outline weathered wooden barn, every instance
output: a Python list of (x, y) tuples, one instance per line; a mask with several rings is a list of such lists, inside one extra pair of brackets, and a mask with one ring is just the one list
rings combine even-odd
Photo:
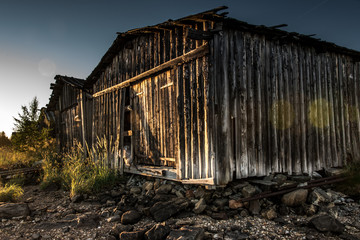
[[(278, 30), (280, 26), (268, 27), (251, 25), (228, 17), (218, 12), (227, 8), (221, 7), (212, 10), (175, 20), (169, 20), (158, 25), (145, 27), (118, 34), (117, 38), (85, 82), (83, 88), (90, 89), (92, 96), (92, 111), (84, 120), (92, 125), (85, 128), (88, 141), (95, 142), (98, 137), (106, 137), (110, 145), (116, 149), (111, 162), (112, 166), (122, 171), (179, 180), (185, 183), (224, 185), (234, 179), (266, 175), (277, 172), (292, 174), (304, 174), (325, 168), (342, 166), (345, 160), (353, 155), (359, 147), (360, 131), (359, 106), (360, 96), (360, 53), (309, 36)], [(69, 144), (74, 127), (72, 117), (68, 117), (69, 125), (65, 121), (64, 130), (68, 133), (60, 139)], [(72, 106), (72, 101), (63, 107), (57, 107), (65, 120), (70, 111), (83, 115)], [(125, 166), (122, 152), (126, 145), (131, 152), (132, 162), (131, 167)]]
[(86, 144), (84, 143), (91, 141), (91, 136), (86, 133), (91, 133), (92, 129), (90, 127), (92, 117), (91, 112), (92, 114), (91, 95), (85, 90), (84, 86), (85, 80), (65, 76), (55, 75), (55, 84), (51, 84), (52, 93), (47, 106), (47, 111), (51, 112), (55, 117), (55, 123), (54, 130), (59, 149), (64, 150), (68, 150), (78, 143)]

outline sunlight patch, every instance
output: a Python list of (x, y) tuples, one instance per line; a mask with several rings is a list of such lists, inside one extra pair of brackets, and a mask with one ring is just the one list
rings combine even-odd
[(312, 125), (318, 128), (323, 128), (327, 127), (331, 124), (330, 123), (329, 119), (331, 119), (333, 114), (331, 107), (328, 101), (324, 99), (317, 99), (310, 103), (309, 114), (309, 119)]
[(280, 100), (273, 103), (273, 104), (270, 111), (270, 120), (274, 128), (284, 130), (290, 128), (293, 122), (294, 118), (294, 112), (290, 102), (284, 100)]

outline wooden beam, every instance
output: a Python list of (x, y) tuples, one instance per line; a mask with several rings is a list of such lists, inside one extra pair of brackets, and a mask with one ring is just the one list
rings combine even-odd
[(209, 52), (208, 45), (209, 44), (205, 44), (183, 55), (166, 62), (160, 65), (142, 73), (125, 81), (113, 86), (93, 94), (93, 98), (98, 97), (110, 92), (126, 87), (130, 86), (131, 84), (132, 83), (149, 77), (167, 69), (171, 68), (177, 65), (181, 65), (194, 59), (205, 55)]
[(212, 39), (215, 32), (206, 31), (198, 30), (190, 28), (188, 28), (186, 33), (186, 37), (191, 39), (198, 40), (208, 40)]
[(70, 109), (72, 109), (72, 108), (77, 106), (78, 105), (77, 101), (76, 103), (74, 103), (65, 108), (60, 111), (62, 113)]
[(158, 158), (163, 161), (168, 161), (175, 162), (175, 158), (171, 158), (162, 157)]

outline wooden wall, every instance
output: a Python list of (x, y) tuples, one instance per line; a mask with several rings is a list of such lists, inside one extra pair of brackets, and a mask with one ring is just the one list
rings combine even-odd
[[(93, 142), (99, 137), (105, 136), (116, 149), (123, 144), (116, 141), (124, 135), (124, 146), (132, 141), (134, 154), (138, 159), (138, 163), (147, 163), (160, 166), (164, 165), (176, 167), (179, 179), (200, 179), (213, 177), (214, 160), (207, 147), (206, 119), (208, 100), (207, 90), (208, 72), (208, 56), (196, 58), (189, 62), (179, 64), (133, 84), (129, 87), (107, 92), (100, 95), (96, 94), (110, 87), (130, 79), (138, 75), (186, 54), (206, 43), (206, 41), (189, 39), (186, 35), (187, 29), (191, 28), (205, 31), (212, 28), (213, 24), (208, 21), (202, 21), (186, 24), (169, 26), (165, 28), (149, 30), (127, 41), (113, 60), (93, 86), (94, 97), (93, 106)], [(125, 136), (127, 130), (132, 130), (131, 140)], [(118, 157), (114, 156), (113, 162), (118, 162)], [(130, 126), (125, 122), (130, 118)], [(124, 94), (124, 101), (120, 100)], [(131, 108), (130, 114), (126, 113)], [(121, 123), (123, 117), (124, 124)]]
[(286, 172), (290, 174), (309, 173), (327, 167), (342, 166), (348, 157), (355, 154), (359, 147), (360, 135), (359, 103), (360, 99), (360, 63), (345, 55), (331, 52), (321, 52), (314, 48), (294, 43), (265, 38), (266, 36), (234, 30), (227, 30), (216, 35), (211, 42), (211, 69), (209, 90), (214, 96), (214, 102), (210, 105), (214, 114), (210, 116), (214, 131), (211, 136), (214, 146), (210, 146), (216, 154), (217, 180), (219, 184), (232, 180), (232, 172), (236, 170), (236, 178), (243, 178), (253, 176), (262, 176), (277, 172)]
[(58, 108), (59, 114), (57, 114), (60, 119), (57, 121), (60, 123), (59, 130), (60, 130), (59, 134), (61, 146), (59, 147), (62, 149), (68, 149), (72, 147), (78, 143), (76, 142), (82, 142), (81, 113), (80, 104), (81, 94), (81, 90), (73, 87), (65, 83), (64, 83), (62, 87), (62, 92), (59, 97)]

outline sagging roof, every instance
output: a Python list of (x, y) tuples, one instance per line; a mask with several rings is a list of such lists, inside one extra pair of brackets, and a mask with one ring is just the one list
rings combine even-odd
[(54, 78), (56, 81), (50, 85), (50, 89), (52, 89), (53, 90), (49, 99), (49, 102), (46, 107), (48, 111), (55, 110), (56, 104), (58, 100), (58, 98), (62, 91), (62, 89), (65, 83), (75, 88), (82, 89), (84, 88), (85, 80), (72, 77), (64, 76), (60, 75), (56, 75)]
[(85, 86), (89, 87), (99, 78), (101, 74), (111, 62), (128, 40), (132, 39), (141, 34), (167, 29), (172, 29), (177, 26), (181, 26), (185, 24), (194, 24), (206, 20), (223, 23), (223, 29), (237, 29), (246, 32), (250, 32), (262, 34), (269, 38), (278, 39), (285, 42), (299, 42), (302, 44), (314, 47), (319, 52), (331, 51), (355, 57), (356, 61), (360, 61), (360, 52), (343, 47), (337, 46), (336, 44), (324, 41), (312, 37), (312, 35), (305, 35), (293, 32), (289, 32), (277, 29), (280, 27), (287, 26), (286, 24), (279, 25), (277, 26), (267, 27), (263, 25), (253, 25), (236, 19), (225, 17), (228, 13), (226, 12), (218, 14), (218, 12), (227, 9), (227, 6), (222, 6), (217, 8), (175, 20), (170, 20), (156, 25), (130, 30), (124, 33), (118, 33), (117, 37), (111, 46), (102, 58), (100, 62), (86, 79)]

